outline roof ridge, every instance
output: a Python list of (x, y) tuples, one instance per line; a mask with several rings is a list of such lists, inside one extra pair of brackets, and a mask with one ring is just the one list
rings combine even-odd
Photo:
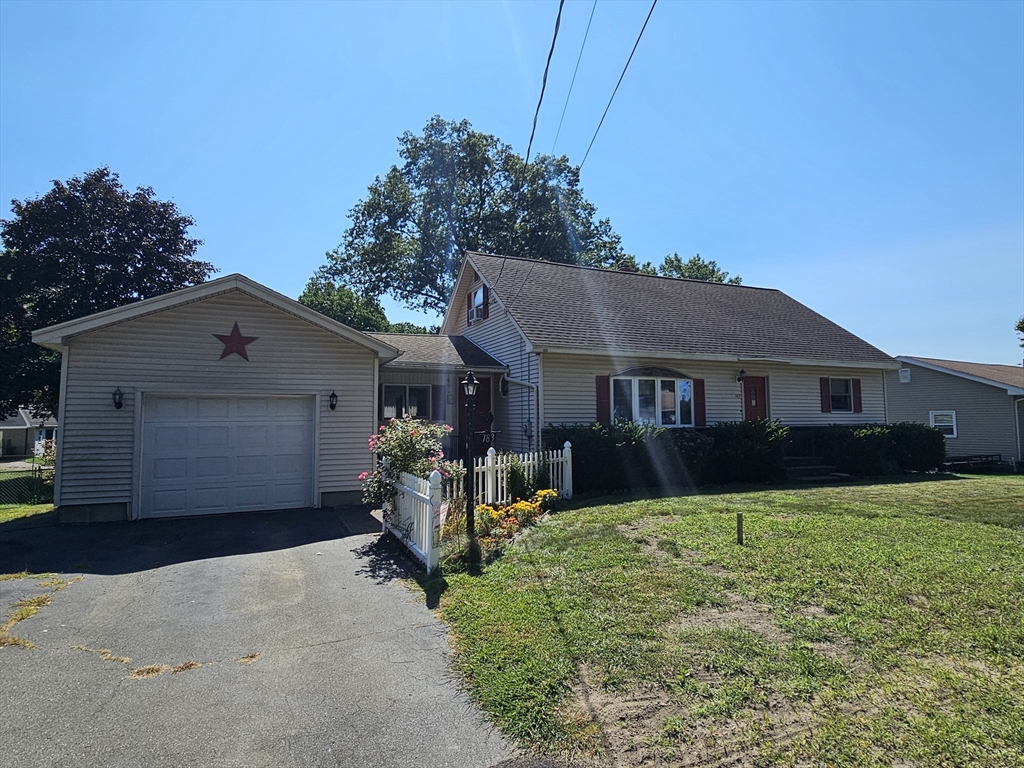
[(540, 263), (553, 266), (587, 270), (608, 274), (616, 274), (657, 279), (706, 285), (755, 290), (770, 291), (781, 293), (782, 289), (713, 281), (708, 281), (689, 278), (682, 278), (639, 272), (634, 272), (591, 266), (552, 261), (544, 259), (535, 259), (524, 257), (510, 256), (467, 250), (466, 255), (482, 256), (492, 258), (532, 263)]
[(909, 355), (904, 355), (906, 357), (918, 360), (932, 361), (952, 363), (957, 363), (969, 365), (992, 366), (1017, 369), (1022, 368), (1022, 364), (994, 363), (990, 363), (962, 360), (958, 360), (946, 358), (939, 358), (919, 356)]

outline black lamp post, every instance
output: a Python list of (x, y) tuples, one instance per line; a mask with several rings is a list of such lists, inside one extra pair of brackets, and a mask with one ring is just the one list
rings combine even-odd
[(465, 379), (461, 383), (466, 396), (467, 418), (466, 453), (466, 528), (471, 547), (475, 539), (475, 522), (474, 518), (475, 502), (473, 451), (473, 420), (476, 403), (476, 394), (479, 383), (470, 369)]

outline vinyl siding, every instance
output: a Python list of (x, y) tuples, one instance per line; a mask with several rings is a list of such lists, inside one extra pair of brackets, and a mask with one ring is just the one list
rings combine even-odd
[[(462, 333), (495, 358), (509, 367), (509, 375), (511, 379), (537, 384), (539, 374), (539, 363), (536, 355), (528, 351), (527, 343), (508, 313), (492, 295), (490, 306), (490, 315), (487, 320), (479, 321), (464, 329)], [(508, 397), (502, 397), (496, 385), (500, 376), (492, 375), (492, 406), (495, 416), (495, 430), (499, 431), (495, 445), (497, 450), (527, 451), (531, 449), (536, 439), (536, 413), (533, 389), (517, 384), (510, 384)], [(528, 439), (523, 429), (525, 423), (531, 423), (535, 440)]]
[[(654, 366), (672, 369), (693, 378), (704, 378), (707, 423), (743, 420), (742, 390), (736, 380), (741, 364), (649, 358), (614, 359), (606, 356), (547, 354), (541, 355), (543, 387), (543, 416), (545, 425), (563, 423), (590, 423), (596, 421), (595, 378), (638, 366)], [(755, 365), (748, 362), (741, 365), (748, 375), (767, 377), (769, 417), (796, 426), (854, 423), (881, 423), (886, 421), (882, 371), (796, 366), (778, 364)], [(819, 379), (823, 376), (861, 379), (863, 413), (821, 413)]]
[[(135, 465), (141, 416), (139, 393), (232, 394), (287, 394), (320, 395), (317, 478), (319, 492), (359, 490), (358, 473), (371, 468), (371, 455), (366, 449), (366, 439), (375, 426), (374, 353), (237, 290), (71, 338), (66, 359), (66, 387), (62, 404), (60, 504), (134, 502)], [(248, 346), (249, 362), (236, 355), (219, 360), (223, 345), (212, 334), (228, 334), (237, 320), (242, 334), (259, 338)], [(124, 392), (124, 408), (114, 410), (110, 395), (117, 386)], [(328, 408), (328, 396), (333, 389), (340, 397), (335, 412)]]
[(904, 367), (911, 369), (911, 382), (899, 384), (898, 371), (888, 372), (886, 380), (890, 422), (908, 421), (929, 424), (929, 411), (951, 410), (956, 412), (957, 438), (946, 438), (947, 457), (999, 453), (1006, 460), (1019, 459), (1012, 397), (1003, 389), (904, 362)]

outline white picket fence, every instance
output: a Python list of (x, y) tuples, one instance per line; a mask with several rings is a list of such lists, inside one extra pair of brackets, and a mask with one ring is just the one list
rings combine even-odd
[(384, 513), (384, 527), (395, 535), (425, 567), (429, 573), (439, 565), (441, 527), (443, 522), (441, 514), (443, 491), (443, 478), (436, 469), (426, 480), (404, 472), (400, 473), (400, 480), (392, 483), (396, 493), (393, 506)]
[[(444, 523), (445, 501), (463, 497), (462, 488), (457, 490), (435, 469), (426, 480), (404, 472), (393, 484), (396, 493), (394, 501), (384, 512), (384, 529), (392, 532), (430, 572), (439, 565), (441, 527)], [(509, 472), (515, 457), (521, 463), (528, 477), (532, 479), (546, 462), (552, 487), (558, 491), (560, 498), (568, 499), (572, 498), (572, 457), (571, 444), (567, 441), (561, 450), (514, 454), (499, 454), (491, 447), (485, 456), (474, 458), (474, 490), (477, 504), (501, 504), (513, 502), (508, 491)]]
[[(558, 491), (560, 498), (572, 499), (572, 456), (571, 443), (566, 441), (562, 449), (518, 454), (498, 454), (493, 447), (488, 450), (486, 456), (474, 457), (474, 492), (476, 504), (502, 504), (514, 502), (508, 491), (509, 471), (517, 459), (521, 464), (527, 476), (533, 480), (546, 462), (549, 471), (550, 487)], [(460, 461), (459, 465), (464, 467), (464, 463)]]

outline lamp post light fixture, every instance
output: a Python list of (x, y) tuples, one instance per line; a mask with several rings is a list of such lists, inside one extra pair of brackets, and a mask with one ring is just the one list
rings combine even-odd
[(336, 409), (338, 401), (338, 397), (335, 391), (332, 391), (328, 398), (329, 402), (329, 407), (332, 411)]
[(115, 409), (120, 410), (123, 406), (123, 393), (118, 386), (112, 395), (113, 404)]
[(742, 383), (744, 380), (746, 375), (745, 370), (741, 369), (738, 374), (736, 378), (736, 382)]
[(473, 420), (476, 403), (476, 394), (479, 383), (470, 369), (465, 378), (461, 383), (466, 396), (467, 418), (466, 455), (466, 528), (472, 554), (475, 541), (475, 522), (474, 517), (475, 501), (473, 451)]

